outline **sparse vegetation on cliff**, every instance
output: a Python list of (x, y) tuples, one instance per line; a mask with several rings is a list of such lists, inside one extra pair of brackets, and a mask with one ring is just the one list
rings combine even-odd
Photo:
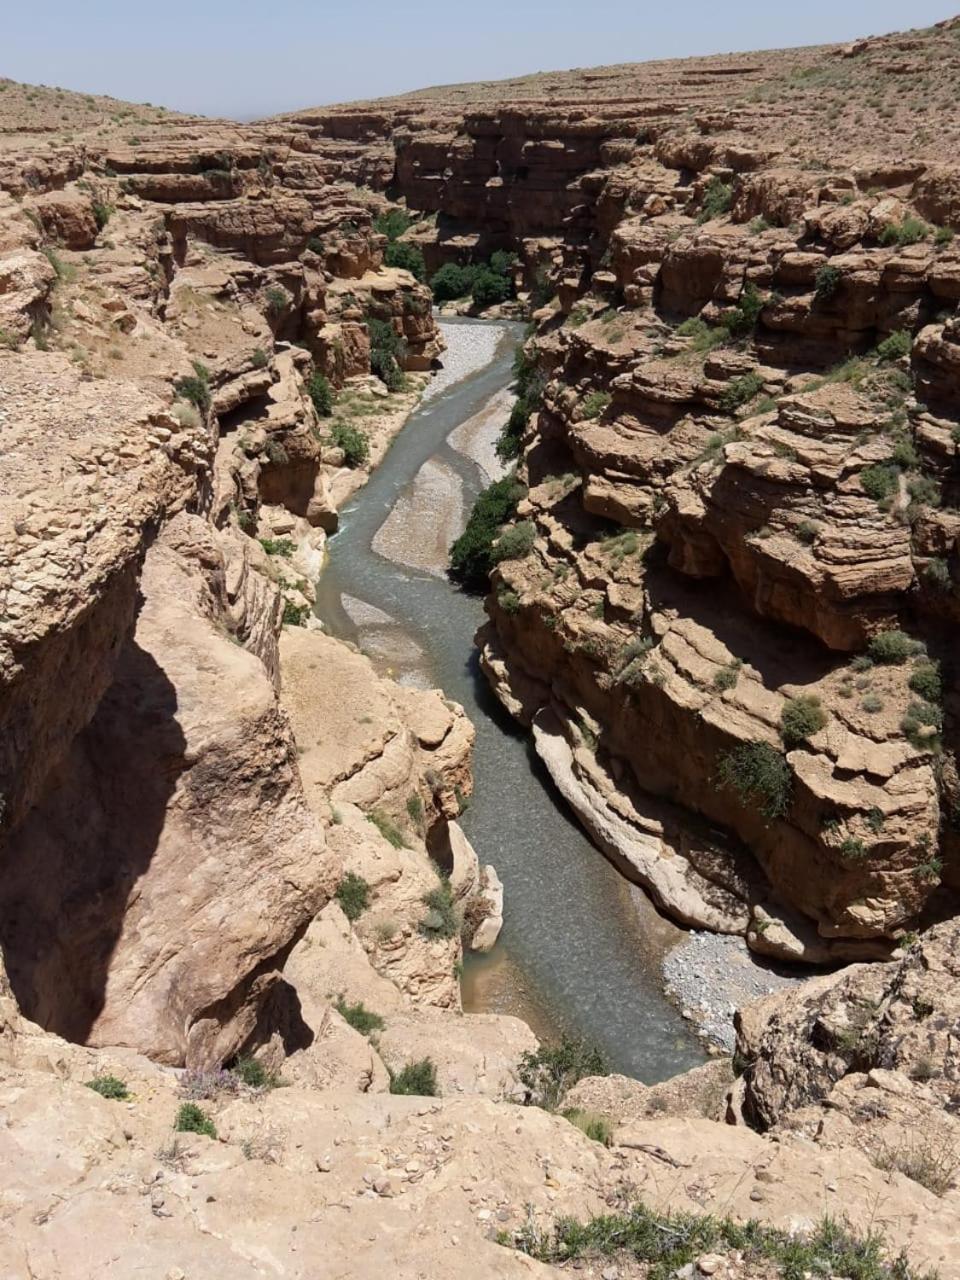
[(786, 701), (781, 715), (780, 724), (781, 736), (786, 747), (792, 749), (804, 744), (808, 739), (824, 728), (827, 722), (827, 717), (819, 698), (815, 696), (802, 695)]
[(781, 1280), (794, 1280), (811, 1275), (843, 1276), (850, 1280), (935, 1280), (935, 1276), (914, 1270), (904, 1255), (889, 1257), (883, 1237), (877, 1233), (858, 1235), (850, 1227), (826, 1216), (809, 1234), (782, 1231), (753, 1222), (741, 1223), (730, 1218), (657, 1212), (639, 1203), (627, 1211), (599, 1216), (582, 1223), (570, 1218), (559, 1219), (551, 1233), (542, 1233), (531, 1227), (500, 1237), (501, 1243), (510, 1244), (544, 1263), (567, 1264), (583, 1259), (623, 1256), (633, 1263), (649, 1264), (648, 1280), (666, 1280), (705, 1255), (737, 1251), (739, 1267), (758, 1268), (757, 1274), (771, 1274)]
[(177, 1132), (185, 1132), (203, 1135), (212, 1138), (216, 1138), (216, 1130), (213, 1120), (194, 1102), (185, 1102), (180, 1107), (175, 1120), (174, 1127)]
[(435, 1097), (439, 1094), (435, 1063), (428, 1057), (408, 1063), (396, 1073), (388, 1068), (390, 1079), (390, 1094)]
[(384, 1029), (385, 1021), (381, 1016), (366, 1008), (363, 1002), (348, 1003), (342, 993), (336, 997), (335, 1008), (348, 1024), (361, 1034), (369, 1037), (374, 1033)]
[(125, 1083), (115, 1076), (107, 1074), (97, 1076), (91, 1080), (86, 1082), (87, 1087), (106, 1099), (121, 1101), (126, 1100), (129, 1096), (129, 1091)]
[(371, 890), (368, 882), (360, 875), (354, 872), (346, 872), (343, 877), (336, 891), (336, 897), (344, 913), (351, 922), (355, 922), (369, 906)]
[(501, 432), (496, 444), (497, 456), (506, 463), (518, 457), (521, 451), (522, 440), (527, 428), (531, 414), (540, 407), (545, 383), (543, 376), (537, 369), (535, 355), (527, 353), (524, 348), (518, 348), (514, 358), (514, 370), (517, 398), (513, 406), (507, 423)]
[(537, 1051), (524, 1053), (519, 1065), (518, 1074), (521, 1081), (529, 1092), (529, 1101), (553, 1112), (559, 1108), (566, 1094), (581, 1080), (587, 1077), (608, 1075), (610, 1070), (606, 1057), (597, 1047), (580, 1038), (564, 1037), (558, 1044), (542, 1045)]
[(743, 802), (755, 804), (761, 814), (771, 820), (785, 816), (789, 808), (792, 785), (792, 772), (784, 756), (768, 743), (754, 741), (743, 744), (720, 757), (717, 775), (718, 786), (737, 792)]

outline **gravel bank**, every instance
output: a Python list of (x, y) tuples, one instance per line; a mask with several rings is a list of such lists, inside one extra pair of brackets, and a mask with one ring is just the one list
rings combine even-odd
[(760, 997), (798, 985), (808, 979), (809, 974), (769, 964), (753, 954), (741, 937), (693, 931), (666, 955), (662, 965), (662, 973), (666, 992), (686, 1017), (695, 1023), (702, 1038), (726, 1052), (732, 1052), (735, 1044), (733, 1016), (736, 1009)]

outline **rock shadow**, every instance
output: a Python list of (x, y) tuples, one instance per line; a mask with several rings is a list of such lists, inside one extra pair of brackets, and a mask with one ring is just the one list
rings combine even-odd
[(154, 658), (130, 638), (119, 658), (115, 679), (101, 701), (93, 720), (75, 739), (64, 760), (51, 772), (41, 799), (6, 841), (0, 890), (0, 947), (13, 991), (23, 1014), (43, 1027), (73, 1042), (84, 1043), (103, 1009), (109, 972), (128, 908), (155, 853), (177, 779), (186, 766), (184, 736), (176, 718), (176, 690)]

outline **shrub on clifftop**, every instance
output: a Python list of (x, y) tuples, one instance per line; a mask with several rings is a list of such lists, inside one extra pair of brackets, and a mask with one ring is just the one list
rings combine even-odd
[(520, 1061), (517, 1075), (529, 1091), (533, 1104), (552, 1111), (558, 1108), (567, 1092), (582, 1079), (593, 1076), (607, 1076), (611, 1070), (602, 1051), (582, 1039), (564, 1037), (558, 1045), (543, 1045), (535, 1052), (525, 1052)]
[(818, 698), (811, 696), (801, 696), (787, 700), (781, 713), (780, 726), (781, 737), (788, 749), (801, 745), (823, 728), (827, 722), (827, 717)]

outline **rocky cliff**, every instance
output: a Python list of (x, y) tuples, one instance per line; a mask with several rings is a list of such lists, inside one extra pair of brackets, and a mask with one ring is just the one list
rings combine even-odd
[[(914, 931), (952, 913), (956, 871), (952, 634), (957, 612), (956, 417), (957, 182), (947, 124), (960, 45), (954, 24), (853, 45), (552, 74), (314, 111), (246, 127), (0, 81), (0, 941), (1, 1267), (12, 1276), (289, 1274), (527, 1276), (570, 1272), (645, 1277), (652, 1265), (759, 1280), (800, 1271), (871, 1279), (958, 1272), (952, 1037), (956, 926)], [(551, 1112), (528, 1080), (536, 1039), (518, 1019), (463, 1015), (457, 980), (464, 942), (488, 932), (499, 901), (456, 822), (471, 783), (472, 728), (456, 704), (376, 678), (365, 657), (312, 626), (313, 586), (338, 509), (400, 428), (440, 347), (424, 284), (385, 261), (384, 211), (400, 198), (428, 268), (509, 250), (535, 326), (519, 372), (528, 394), (505, 439), (525, 492), (496, 556), (481, 659), (495, 690), (531, 732), (561, 792), (610, 858), (684, 921), (746, 935), (754, 949), (815, 962), (873, 958), (740, 1013), (737, 1060), (653, 1088), (618, 1077), (583, 1079)], [(607, 1220), (579, 1237), (561, 1219)]]

